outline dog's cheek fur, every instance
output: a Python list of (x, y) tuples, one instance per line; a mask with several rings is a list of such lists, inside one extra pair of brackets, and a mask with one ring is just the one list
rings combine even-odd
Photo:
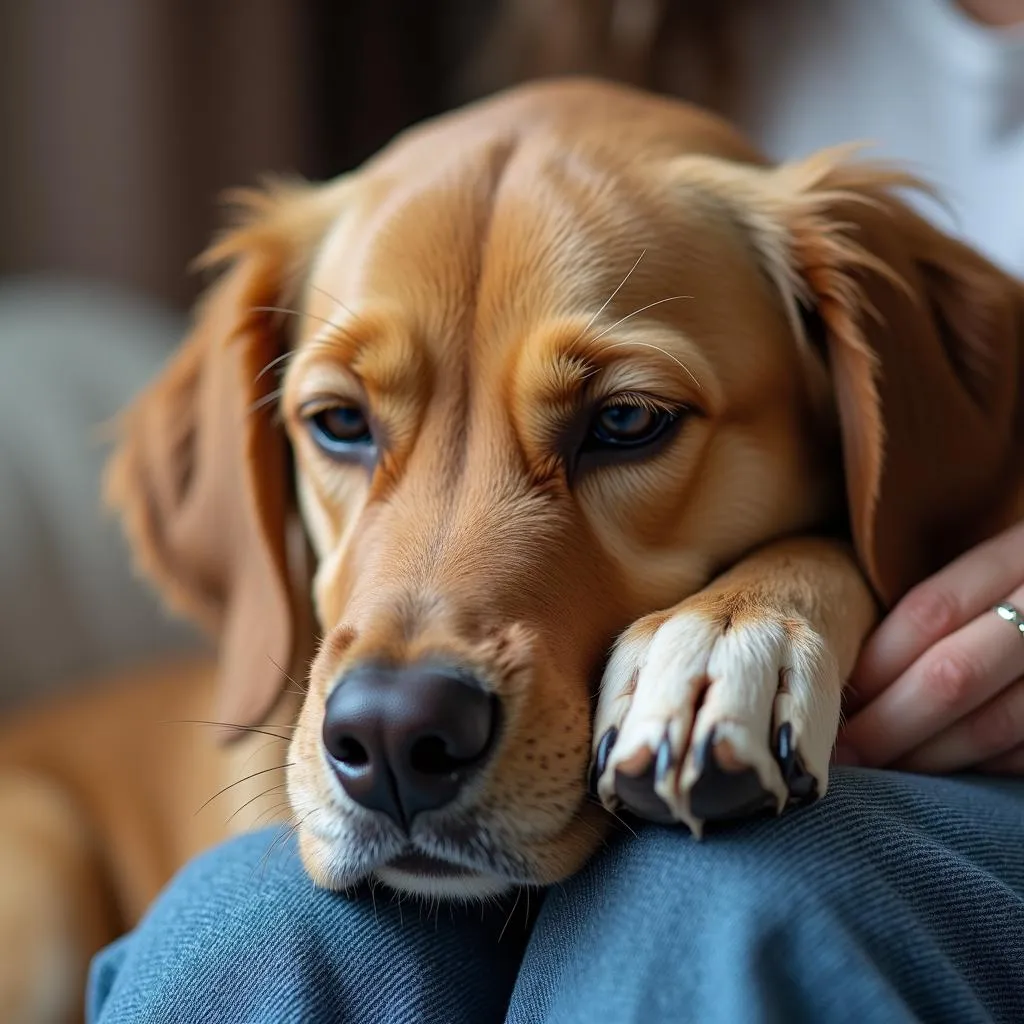
[(332, 844), (323, 837), (330, 832), (337, 833), (344, 824), (343, 809), (336, 797), (324, 758), (321, 738), (325, 704), (333, 680), (323, 667), (333, 665), (352, 638), (348, 631), (336, 631), (324, 641), (310, 668), (306, 695), (296, 722), (288, 754), (287, 788), (304, 867), (315, 883), (327, 888), (336, 888), (339, 884), (331, 869)]

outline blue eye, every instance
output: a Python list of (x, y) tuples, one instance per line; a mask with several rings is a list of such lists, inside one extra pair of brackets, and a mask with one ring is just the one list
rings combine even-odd
[(591, 423), (586, 443), (588, 448), (637, 448), (652, 443), (677, 419), (677, 414), (664, 410), (659, 410), (633, 403), (609, 404), (598, 411)]
[(330, 454), (343, 454), (355, 448), (365, 448), (375, 444), (367, 417), (357, 405), (340, 405), (319, 411), (307, 420), (312, 438), (323, 450)]

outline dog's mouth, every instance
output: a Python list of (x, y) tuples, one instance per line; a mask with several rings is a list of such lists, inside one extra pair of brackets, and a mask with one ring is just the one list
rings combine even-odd
[(495, 817), (480, 808), (438, 822), (417, 824), (412, 835), (401, 833), (385, 821), (336, 807), (333, 813), (318, 800), (309, 811), (300, 795), (295, 813), (300, 816), (299, 843), (306, 868), (319, 886), (340, 891), (374, 879), (393, 891), (426, 898), (483, 899), (525, 886), (545, 885), (564, 877), (583, 863), (592, 850), (591, 836), (598, 836), (606, 814), (588, 811), (593, 806), (585, 797), (564, 824), (560, 822), (550, 832), (523, 836), (510, 832), (510, 822), (500, 814)]
[(472, 867), (412, 849), (392, 858), (374, 870), (373, 874), (389, 888), (421, 897), (483, 898), (505, 891), (515, 883), (500, 874), (483, 868)]
[(419, 876), (434, 878), (456, 878), (473, 875), (478, 873), (468, 867), (441, 859), (419, 851), (411, 851), (394, 858), (383, 867), (395, 869), (404, 873)]

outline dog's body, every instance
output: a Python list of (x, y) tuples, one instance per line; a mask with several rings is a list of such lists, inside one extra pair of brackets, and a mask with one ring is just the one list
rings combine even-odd
[[(238, 749), (194, 748), (197, 733), (167, 721), (291, 722), (280, 688), (287, 674), (309, 682), (288, 756), (288, 790), (305, 865), (319, 883), (340, 888), (371, 875), (408, 892), (472, 896), (564, 878), (590, 855), (610, 819), (585, 792), (589, 764), (602, 802), (702, 831), (703, 823), (823, 796), (844, 681), (877, 614), (950, 557), (1015, 520), (1024, 508), (1024, 292), (1018, 283), (927, 224), (891, 195), (909, 179), (832, 154), (773, 169), (724, 124), (681, 104), (606, 85), (576, 81), (524, 88), (407, 133), (363, 169), (326, 187), (271, 190), (212, 254), (234, 266), (213, 289), (177, 362), (131, 411), (109, 483), (142, 563), (176, 605), (222, 637), (216, 712), (200, 670), (190, 690), (174, 683), (87, 700), (7, 739), (3, 762), (31, 766), (57, 782), (40, 803), (3, 778), (18, 839), (10, 921), (68, 889), (97, 924), (73, 937), (53, 914), (24, 974), (0, 969), (0, 993), (27, 1000), (59, 940), (76, 971), (96, 945), (130, 922), (178, 862), (226, 832), (185, 820), (240, 771)], [(94, 734), (133, 738), (57, 763), (52, 755), (71, 715), (86, 746)], [(83, 893), (99, 868), (120, 899), (117, 915)]]
[[(0, 938), (0, 1020), (10, 1023), (80, 1019), (85, 971), (90, 955), (132, 926), (172, 874), (191, 857), (236, 831), (285, 818), (282, 770), (284, 743), (267, 737), (277, 732), (274, 724), (234, 745), (223, 744), (225, 730), (209, 723), (217, 672), (210, 660), (175, 661), (86, 687), (83, 692), (13, 717), (0, 732)], [(285, 705), (275, 714), (275, 721), (286, 721), (289, 711)]]

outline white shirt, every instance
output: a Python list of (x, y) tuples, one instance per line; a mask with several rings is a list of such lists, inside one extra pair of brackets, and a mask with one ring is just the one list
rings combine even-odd
[(975, 23), (950, 0), (758, 0), (743, 39), (742, 104), (734, 119), (774, 159), (796, 158), (828, 145), (862, 139), (871, 143), (862, 156), (898, 160), (937, 187), (957, 219), (924, 198), (920, 210), (949, 231), (961, 235), (1007, 269), (1024, 276), (1024, 27), (997, 30)]

